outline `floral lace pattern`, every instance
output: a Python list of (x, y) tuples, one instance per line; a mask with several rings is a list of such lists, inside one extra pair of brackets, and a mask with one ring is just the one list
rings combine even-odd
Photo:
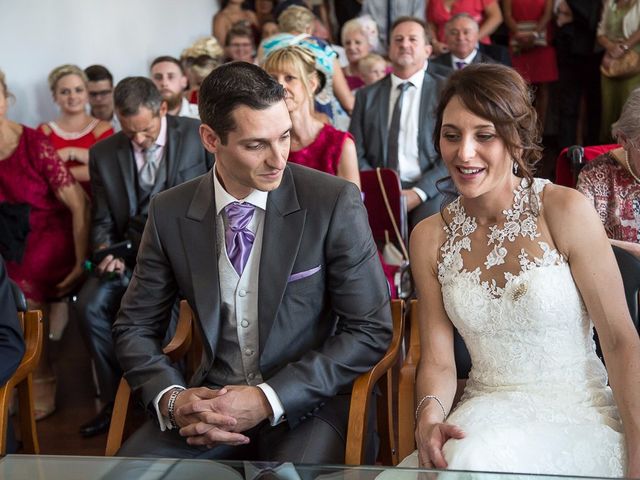
[(465, 439), (446, 442), (444, 452), (450, 468), (457, 469), (600, 476), (619, 476), (624, 473), (625, 453), (622, 429), (604, 366), (596, 354), (592, 324), (565, 257), (554, 248), (550, 234), (545, 231), (541, 197), (547, 181), (536, 179), (531, 186), (531, 196), (525, 180), (516, 190), (512, 207), (504, 212), (504, 225), (479, 226), (476, 219), (467, 215), (459, 199), (453, 202), (445, 213), (451, 216), (437, 271), (447, 315), (463, 337), (470, 354), (473, 366), (462, 398), (447, 421), (462, 427), (466, 434)]

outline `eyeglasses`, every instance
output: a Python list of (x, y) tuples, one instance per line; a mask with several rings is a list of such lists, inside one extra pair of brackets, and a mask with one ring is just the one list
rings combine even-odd
[(89, 96), (92, 98), (104, 97), (105, 96), (112, 94), (113, 89), (109, 89), (107, 90), (95, 91), (89, 92)]

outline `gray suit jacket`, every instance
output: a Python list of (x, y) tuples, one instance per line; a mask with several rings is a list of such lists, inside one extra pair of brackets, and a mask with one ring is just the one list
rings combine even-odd
[[(387, 156), (389, 109), (389, 102), (392, 78), (388, 76), (371, 85), (360, 89), (356, 93), (356, 100), (349, 129), (355, 140), (360, 170), (366, 170), (387, 166)], [(435, 113), (440, 93), (446, 81), (446, 74), (451, 71), (440, 65), (434, 65), (429, 62), (423, 81), (420, 109), (420, 122), (418, 135), (419, 161), (422, 173), (415, 186), (425, 192), (429, 199), (437, 197), (439, 193), (435, 183), (448, 175), (446, 168), (434, 147), (433, 134), (435, 123)]]
[[(388, 289), (358, 189), (350, 182), (297, 165), (290, 165), (285, 168), (282, 184), (268, 195), (260, 263), (258, 308), (260, 363), (261, 376), (277, 393), (292, 427), (317, 411), (337, 393), (348, 392), (357, 375), (371, 368), (384, 354), (392, 337)], [(140, 392), (147, 407), (161, 390), (173, 384), (202, 386), (214, 360), (221, 326), (219, 282), (216, 249), (216, 212), (212, 172), (158, 195), (152, 201), (134, 273), (113, 329), (118, 359), (132, 388)], [(188, 383), (161, 350), (161, 343), (168, 325), (171, 307), (179, 291), (192, 307), (203, 336), (205, 359)], [(307, 276), (293, 274), (313, 271), (318, 266), (320, 270)]]
[[(91, 237), (93, 245), (110, 244), (124, 240), (124, 236), (131, 218), (138, 214), (138, 203), (136, 187), (136, 166), (130, 142), (124, 133), (120, 132), (96, 144), (89, 150), (89, 164), (92, 194), (92, 222)], [(213, 161), (211, 156), (204, 148), (200, 140), (198, 130), (200, 122), (193, 119), (167, 115), (167, 150), (165, 158), (168, 167), (167, 186), (172, 187), (203, 174), (210, 169)]]
[[(441, 55), (434, 59), (430, 60), (437, 64), (449, 67), (450, 68), (454, 68), (452, 61), (452, 57), (451, 53), (447, 53)], [(471, 63), (473, 64), (482, 63), (498, 63), (496, 60), (485, 54), (479, 51), (478, 51), (473, 59)]]

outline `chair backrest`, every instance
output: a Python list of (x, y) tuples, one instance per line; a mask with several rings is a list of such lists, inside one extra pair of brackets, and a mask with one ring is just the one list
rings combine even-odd
[(395, 236), (393, 224), (388, 212), (378, 176), (377, 170), (379, 171), (393, 217), (398, 227), (401, 236), (406, 245), (408, 237), (408, 229), (406, 204), (402, 192), (400, 181), (398, 175), (394, 170), (384, 168), (380, 169), (360, 171), (360, 177), (364, 203), (368, 213), (369, 222), (374, 238), (379, 246), (383, 245), (385, 241), (385, 231), (393, 242), (397, 243)]
[(563, 149), (557, 157), (556, 164), (555, 183), (557, 184), (574, 188), (576, 184), (576, 179), (580, 169), (587, 163), (604, 153), (618, 147), (618, 144), (600, 145), (583, 147), (581, 151), (582, 162), (574, 161), (568, 157), (568, 151), (580, 146), (574, 146)]
[(0, 455), (6, 454), (7, 442), (7, 429), (9, 418), (9, 409), (11, 397), (14, 387), (17, 391), (19, 423), (24, 453), (38, 454), (39, 450), (34, 409), (34, 397), (32, 383), (32, 373), (38, 364), (42, 350), (44, 331), (41, 310), (27, 310), (23, 311), (18, 312), (18, 319), (22, 327), (25, 345), (25, 353), (17, 369), (9, 379), (6, 384), (0, 387)]
[(405, 304), (403, 300), (391, 300), (391, 308), (393, 327), (393, 336), (387, 351), (381, 360), (368, 372), (361, 374), (355, 381), (353, 386), (350, 407), (345, 456), (345, 465), (361, 465), (366, 461), (365, 454), (367, 450), (366, 439), (372, 437), (367, 435), (367, 430), (372, 392), (376, 384), (382, 393), (378, 397), (376, 408), (377, 427), (380, 440), (380, 447), (377, 461), (385, 465), (396, 465), (398, 461), (396, 442), (395, 412), (396, 407), (394, 402), (395, 378), (394, 370), (401, 348), (404, 334), (405, 310)]

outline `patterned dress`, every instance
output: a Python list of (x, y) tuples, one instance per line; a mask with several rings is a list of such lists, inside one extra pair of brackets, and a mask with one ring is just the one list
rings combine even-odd
[(600, 217), (609, 238), (629, 242), (640, 243), (640, 185), (619, 162), (615, 159), (611, 153), (607, 152), (586, 165), (581, 172), (578, 179), (577, 188), (592, 202)]
[(29, 223), (30, 231), (27, 237), (25, 252), (21, 262), (6, 261), (9, 277), (18, 283), (27, 298), (41, 302), (51, 299), (54, 294), (54, 288), (71, 270), (75, 262), (75, 254), (70, 211), (56, 198), (55, 193), (58, 189), (75, 183), (76, 181), (47, 138), (40, 132), (25, 126), (17, 148), (10, 156), (0, 161), (0, 202), (23, 203), (30, 205)]

